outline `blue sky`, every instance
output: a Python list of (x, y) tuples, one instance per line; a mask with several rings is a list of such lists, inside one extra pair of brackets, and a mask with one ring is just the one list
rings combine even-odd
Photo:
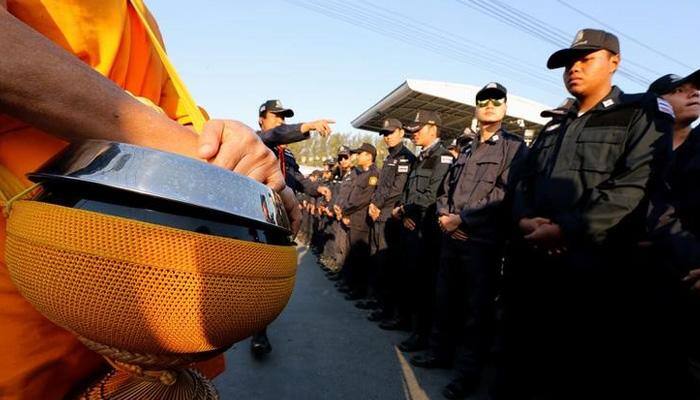
[[(198, 102), (207, 108), (212, 117), (238, 119), (256, 128), (258, 107), (267, 98), (277, 98), (297, 112), (292, 121), (303, 121), (324, 117), (337, 119), (336, 131), (353, 133), (352, 120), (408, 78), (456, 82), (480, 86), (494, 80), (503, 83), (511, 93), (555, 106), (567, 95), (561, 83), (561, 70), (546, 70), (546, 58), (559, 47), (550, 41), (570, 43), (579, 28), (603, 28), (601, 22), (620, 32), (623, 68), (642, 84), (618, 74), (615, 82), (627, 92), (643, 91), (651, 80), (665, 73), (687, 74), (700, 67), (700, 25), (698, 0), (636, 1), (592, 0), (584, 3), (571, 0), (495, 1), (445, 0), (422, 1), (418, 0), (315, 0), (221, 1), (146, 0), (164, 35), (170, 57)], [(525, 28), (545, 36), (545, 41), (514, 27), (513, 23), (528, 24)], [(571, 9), (567, 4), (596, 19), (592, 20)], [(538, 19), (526, 18), (523, 13)]]

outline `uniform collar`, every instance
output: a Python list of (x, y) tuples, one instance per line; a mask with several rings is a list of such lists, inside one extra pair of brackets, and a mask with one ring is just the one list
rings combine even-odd
[(403, 143), (400, 143), (395, 146), (390, 148), (389, 149), (389, 154), (391, 157), (395, 157), (404, 147)]
[[(489, 144), (493, 145), (499, 143), (502, 139), (503, 141), (503, 135), (506, 131), (501, 126), (498, 131), (493, 134), (489, 139), (483, 142), (485, 144)], [(476, 142), (481, 145), (481, 141), (479, 137), (479, 140), (474, 140), (474, 142)]]
[[(618, 105), (622, 103), (621, 97), (624, 93), (617, 86), (613, 86), (609, 94), (605, 97), (595, 106), (588, 112), (595, 111), (606, 110)], [(576, 104), (578, 110), (578, 101)]]
[(426, 155), (435, 148), (438, 143), (440, 143), (440, 138), (436, 138), (432, 143), (421, 151), (421, 154), (426, 154)]

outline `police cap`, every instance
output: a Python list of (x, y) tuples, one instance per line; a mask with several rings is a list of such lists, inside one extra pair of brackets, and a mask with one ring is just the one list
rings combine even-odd
[(700, 90), (700, 70), (698, 70), (685, 77), (673, 74), (668, 74), (661, 77), (656, 80), (649, 86), (648, 91), (659, 96), (669, 93), (678, 87), (686, 83), (693, 83)]
[(619, 39), (613, 34), (602, 30), (590, 29), (583, 29), (578, 31), (570, 47), (557, 51), (550, 56), (547, 63), (548, 69), (554, 69), (564, 67), (577, 58), (592, 52), (605, 49), (615, 54), (620, 54)]

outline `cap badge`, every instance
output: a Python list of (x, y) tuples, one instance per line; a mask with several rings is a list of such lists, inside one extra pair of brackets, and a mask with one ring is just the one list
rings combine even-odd
[(584, 35), (584, 31), (583, 30), (579, 30), (576, 35), (573, 42), (573, 45), (578, 44), (576, 43), (582, 40), (583, 40)]
[(416, 115), (414, 123), (415, 122), (419, 122), (420, 120), (420, 113), (419, 111)]
[(487, 84), (486, 88), (491, 89), (497, 88), (497, 87), (496, 83), (492, 82), (488, 84)]
[(278, 108), (282, 108), (281, 102), (280, 101), (276, 101), (275, 104), (276, 107)]

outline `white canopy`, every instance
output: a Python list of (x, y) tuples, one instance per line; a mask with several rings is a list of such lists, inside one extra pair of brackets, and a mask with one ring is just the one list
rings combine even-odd
[[(475, 128), (474, 114), (475, 108), (475, 95), (482, 88), (471, 85), (446, 82), (408, 79), (373, 106), (361, 114), (351, 122), (354, 128), (372, 131), (379, 131), (383, 118), (395, 117), (405, 123), (410, 121), (417, 109), (421, 109), (441, 112), (443, 138), (452, 138), (460, 135), (466, 127)], [(525, 98), (508, 93), (508, 112), (504, 122), (505, 128), (514, 133), (523, 135), (528, 139), (542, 127), (547, 120), (539, 115), (543, 110), (552, 108)]]

